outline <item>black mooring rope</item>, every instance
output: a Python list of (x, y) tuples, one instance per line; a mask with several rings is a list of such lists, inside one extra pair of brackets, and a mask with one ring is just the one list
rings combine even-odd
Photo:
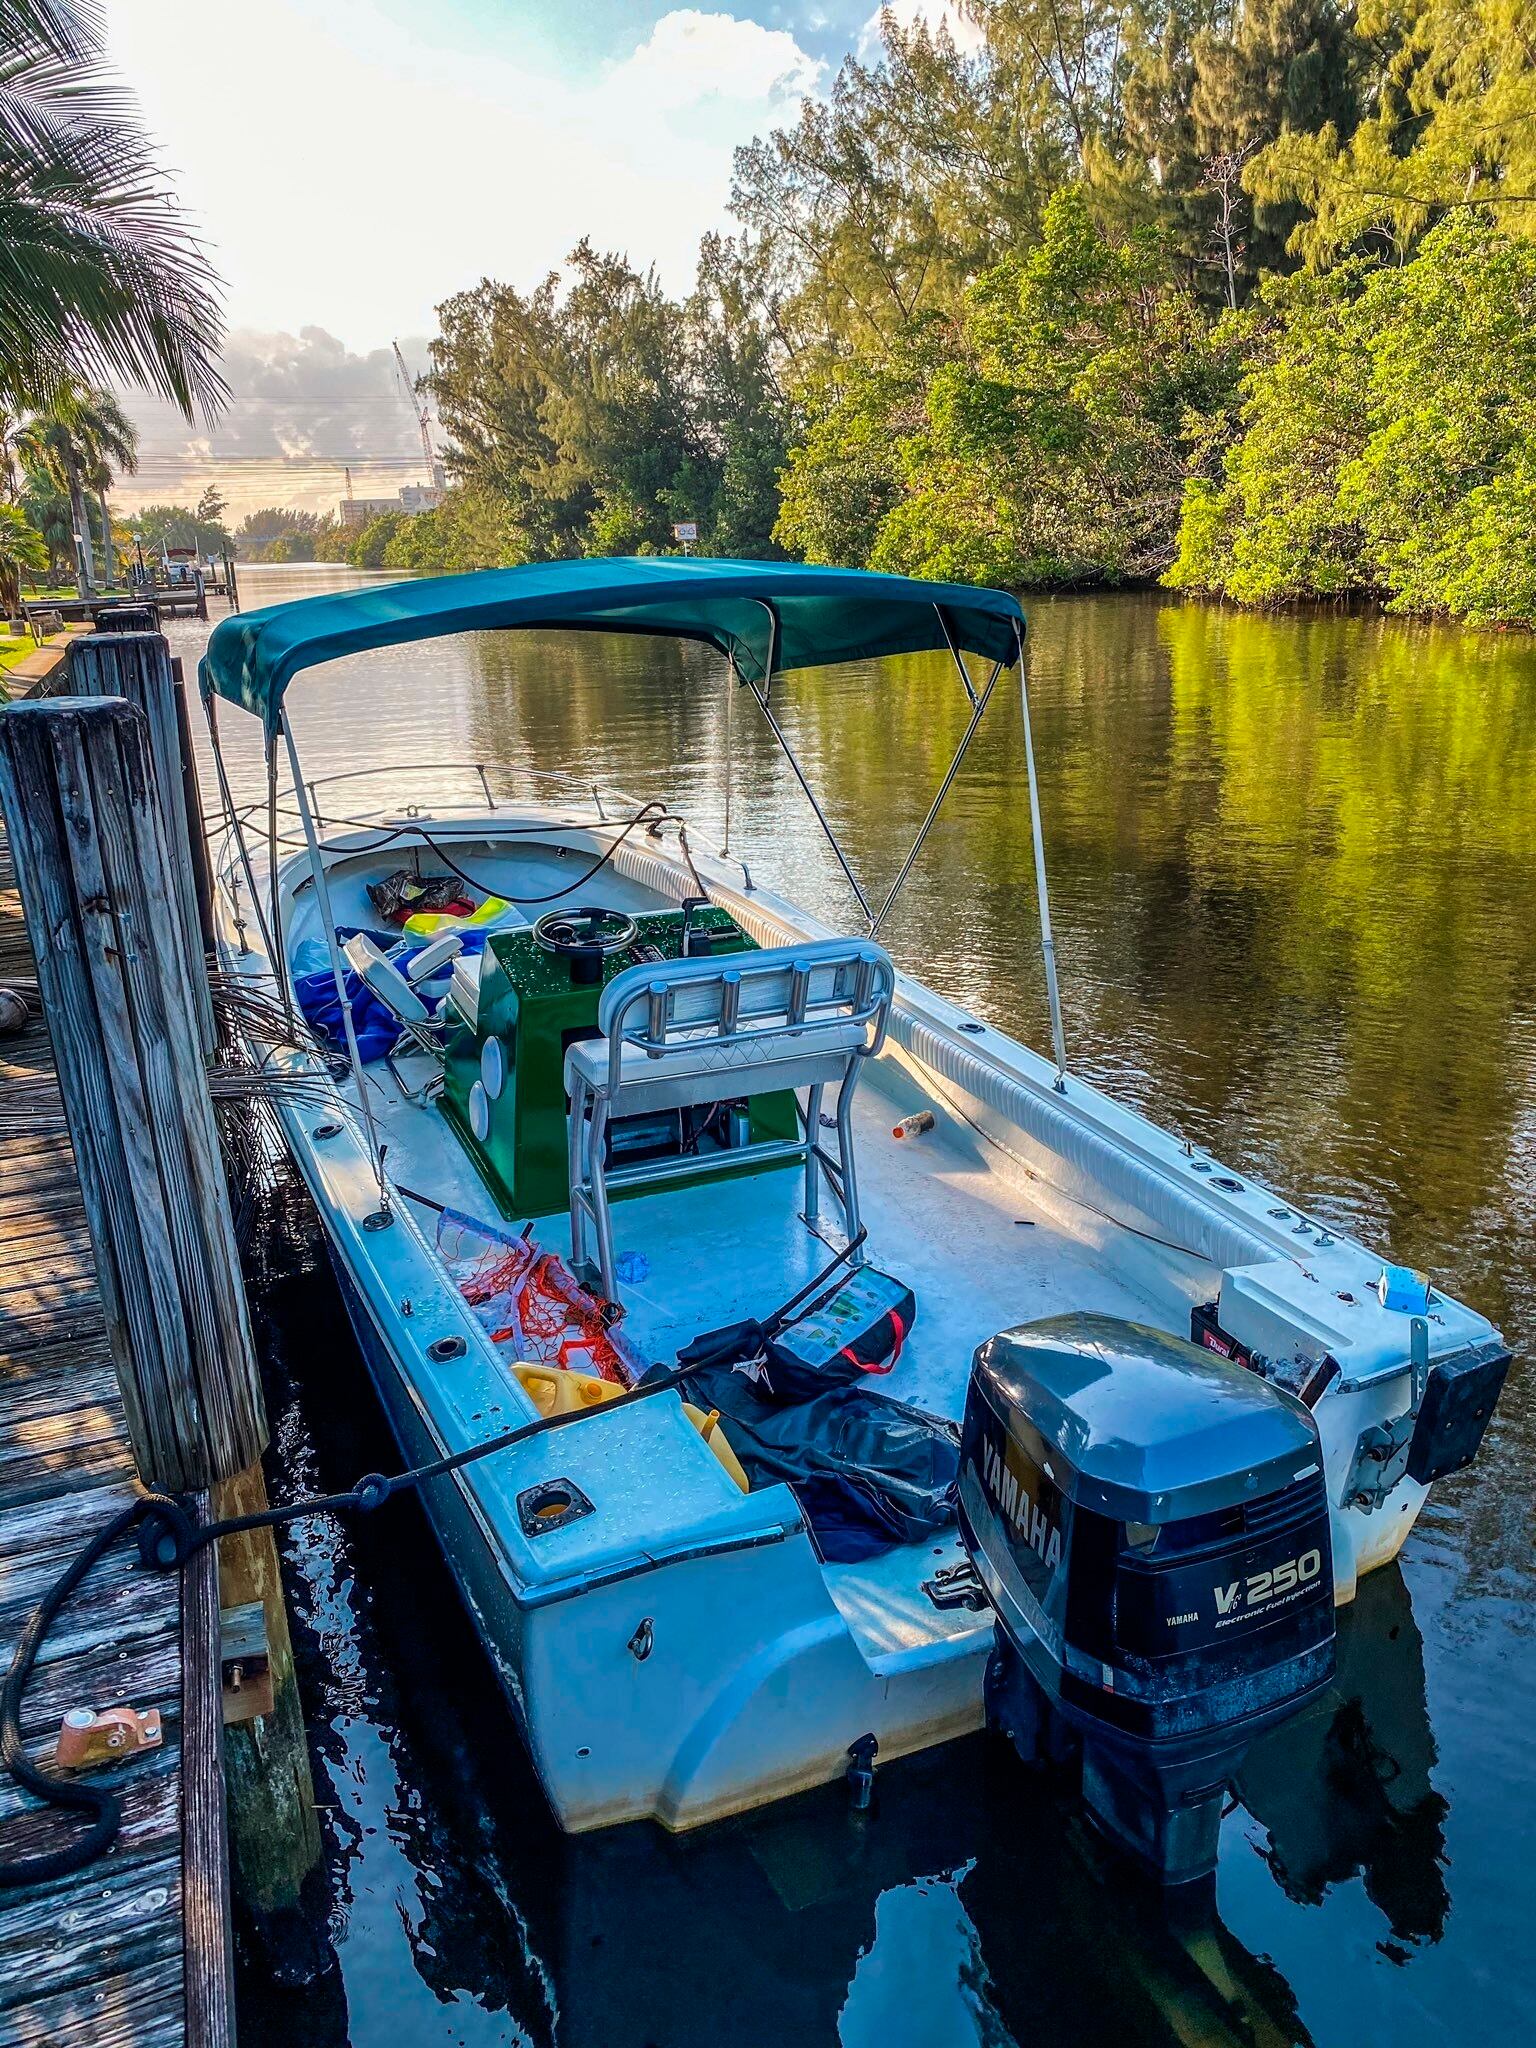
[(121, 1801), (101, 1787), (47, 1773), (31, 1761), (21, 1744), (20, 1703), (42, 1645), (57, 1615), (95, 1564), (123, 1535), (159, 1507), (178, 1505), (156, 1495), (134, 1501), (96, 1534), (44, 1596), (26, 1622), (0, 1695), (0, 1764), (16, 1783), (48, 1804), (94, 1815), (88, 1830), (60, 1849), (0, 1860), (0, 1888), (50, 1882), (82, 1868), (112, 1845), (121, 1825)]
[[(366, 1473), (351, 1488), (248, 1514), (200, 1524), (187, 1503), (169, 1495), (149, 1494), (131, 1504), (94, 1536), (42, 1598), (26, 1623), (0, 1694), (0, 1765), (17, 1784), (51, 1805), (94, 1815), (88, 1830), (60, 1849), (0, 1860), (0, 1889), (55, 1881), (85, 1867), (109, 1848), (120, 1830), (121, 1800), (100, 1786), (47, 1773), (26, 1756), (19, 1729), (22, 1698), (43, 1643), (61, 1609), (101, 1557), (135, 1526), (144, 1565), (163, 1571), (178, 1570), (207, 1545), (225, 1535), (278, 1526), (317, 1512), (374, 1512), (392, 1498), (515, 1445), (585, 1419), (593, 1410), (578, 1409), (529, 1421), (463, 1449), (393, 1475)], [(762, 1324), (764, 1330), (783, 1326), (796, 1308), (856, 1253), (868, 1234), (862, 1229), (814, 1278)], [(607, 1414), (678, 1385), (697, 1365), (695, 1361), (649, 1377), (602, 1404)]]

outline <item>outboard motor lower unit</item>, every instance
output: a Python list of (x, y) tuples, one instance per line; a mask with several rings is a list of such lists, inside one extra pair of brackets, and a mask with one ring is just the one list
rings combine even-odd
[(1083, 1799), (1102, 1828), (1173, 1885), (1212, 1871), (1224, 1796), (1250, 1740), (1312, 1698), (1334, 1674), (1335, 1630), (1329, 1511), (1316, 1423), (1301, 1402), (1231, 1361), (1150, 1328), (1083, 1313), (1000, 1332), (976, 1352), (965, 1417), (959, 1496), (961, 1533), (997, 1613), (997, 1639), (987, 1676), (988, 1718), (1029, 1761), (1080, 1759)]

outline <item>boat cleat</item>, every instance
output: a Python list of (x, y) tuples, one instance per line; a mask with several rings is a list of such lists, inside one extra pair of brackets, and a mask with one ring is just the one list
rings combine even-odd
[(64, 1714), (54, 1756), (57, 1767), (76, 1771), (125, 1760), (136, 1753), (160, 1746), (163, 1738), (160, 1711), (153, 1709), (142, 1712), (123, 1704), (98, 1713), (89, 1707), (73, 1707)]

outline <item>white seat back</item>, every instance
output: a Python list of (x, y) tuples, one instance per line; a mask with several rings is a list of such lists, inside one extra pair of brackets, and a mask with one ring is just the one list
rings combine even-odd
[(409, 1026), (428, 1022), (431, 1011), (401, 971), (365, 933), (357, 933), (344, 942), (343, 951), (348, 963), (359, 978), (399, 1021)]
[(643, 964), (625, 971), (607, 985), (599, 1002), (598, 1025), (609, 1046), (609, 1090), (619, 1089), (626, 1045), (655, 1062), (666, 1062), (669, 1054), (695, 1062), (703, 1046), (729, 1043), (736, 1065), (751, 1052), (760, 1052), (765, 1064), (792, 1051), (811, 1052), (818, 1039), (834, 1039), (846, 1049), (852, 1027), (865, 1031), (864, 1053), (877, 1052), (883, 1039), (894, 985), (894, 970), (884, 950), (871, 941), (836, 939), (728, 955)]
[(462, 953), (463, 938), (455, 931), (430, 939), (415, 952), (404, 971), (409, 982), (414, 986), (431, 981), (450, 968), (451, 963)]

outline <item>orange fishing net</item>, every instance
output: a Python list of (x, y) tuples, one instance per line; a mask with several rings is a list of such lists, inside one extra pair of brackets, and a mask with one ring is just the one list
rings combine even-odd
[(483, 1220), (445, 1208), (438, 1219), (437, 1248), (448, 1273), (494, 1343), (507, 1346), (520, 1363), (537, 1363), (596, 1374), (623, 1387), (633, 1384), (647, 1364), (606, 1318), (604, 1304), (582, 1287), (558, 1255), (541, 1249), (527, 1232), (515, 1236)]

